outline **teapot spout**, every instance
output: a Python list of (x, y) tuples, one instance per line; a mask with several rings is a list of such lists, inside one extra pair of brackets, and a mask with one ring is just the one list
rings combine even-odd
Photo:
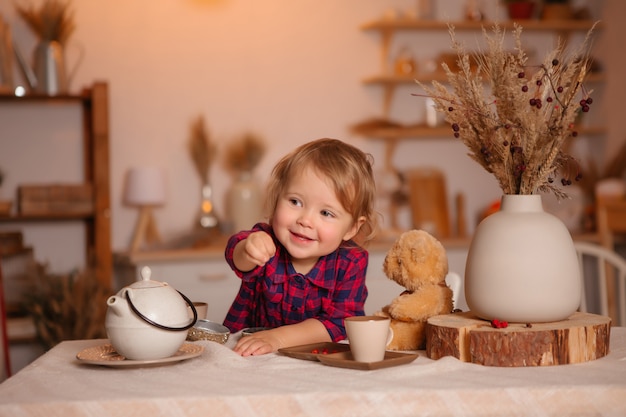
[(108, 309), (116, 315), (119, 316), (123, 316), (123, 310), (121, 305), (121, 301), (120, 297), (116, 296), (112, 296), (107, 299), (107, 301)]

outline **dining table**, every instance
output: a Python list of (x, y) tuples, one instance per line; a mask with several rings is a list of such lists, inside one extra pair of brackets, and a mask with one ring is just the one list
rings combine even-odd
[(365, 368), (325, 363), (315, 359), (316, 355), (295, 348), (291, 351), (254, 356), (242, 357), (232, 350), (242, 332), (231, 334), (225, 344), (206, 340), (184, 342), (194, 353), (174, 361), (135, 361), (130, 367), (77, 358), (79, 354), (107, 348), (109, 341), (105, 339), (63, 341), (21, 370), (0, 384), (0, 416), (12, 417), (33, 416), (118, 416), (122, 417), (159, 416), (235, 416), (239, 417), (324, 416), (509, 416), (626, 416), (626, 327), (612, 327), (609, 353), (602, 358), (575, 364), (520, 367), (493, 367), (464, 362), (450, 355), (433, 361), (423, 351), (394, 353), (399, 356), (413, 354), (413, 359), (389, 366)]

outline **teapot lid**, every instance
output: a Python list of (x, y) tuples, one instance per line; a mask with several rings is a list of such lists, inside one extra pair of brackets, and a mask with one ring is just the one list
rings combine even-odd
[(147, 266), (143, 266), (140, 271), (141, 280), (139, 280), (128, 286), (131, 288), (138, 289), (142, 289), (162, 287), (169, 286), (167, 283), (151, 280), (151, 269)]

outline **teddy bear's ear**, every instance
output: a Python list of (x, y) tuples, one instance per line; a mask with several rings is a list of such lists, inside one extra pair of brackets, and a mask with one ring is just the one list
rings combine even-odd
[(395, 244), (387, 254), (384, 260), (383, 265), (383, 271), (388, 278), (393, 279), (394, 275), (401, 269), (402, 265), (402, 261), (395, 249)]

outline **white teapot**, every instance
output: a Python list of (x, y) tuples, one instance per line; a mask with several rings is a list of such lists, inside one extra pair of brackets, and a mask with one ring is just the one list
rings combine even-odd
[[(187, 330), (193, 326), (197, 319), (197, 313), (192, 303), (188, 298), (165, 282), (154, 281), (150, 279), (151, 273), (150, 268), (146, 266), (140, 271), (142, 279), (122, 289), (115, 295), (108, 298), (105, 325), (108, 337), (115, 350), (121, 355), (131, 360), (154, 360), (170, 357), (178, 351), (187, 337)], [(193, 318), (189, 317), (187, 306), (191, 307)]]

